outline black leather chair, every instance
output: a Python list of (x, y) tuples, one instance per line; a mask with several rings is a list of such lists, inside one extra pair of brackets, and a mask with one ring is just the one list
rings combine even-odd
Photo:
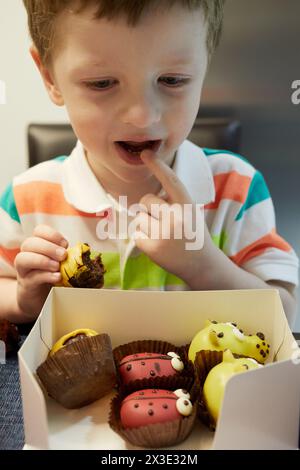
[[(28, 128), (28, 137), (29, 165), (30, 167), (42, 162), (61, 155), (69, 155), (76, 142), (76, 138), (70, 125), (68, 124), (30, 124)], [(241, 133), (241, 125), (239, 121), (235, 119), (227, 117), (198, 117), (190, 134), (189, 139), (196, 144), (202, 147), (227, 150), (235, 152), (239, 152)]]

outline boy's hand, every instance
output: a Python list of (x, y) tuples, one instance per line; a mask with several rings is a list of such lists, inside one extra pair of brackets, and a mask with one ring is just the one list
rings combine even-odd
[[(141, 231), (136, 233), (136, 246), (145, 253), (156, 263), (168, 271), (179, 277), (190, 286), (195, 275), (199, 278), (199, 271), (202, 267), (210, 267), (210, 254), (214, 247), (203, 217), (196, 217), (196, 210), (201, 211), (193, 203), (185, 187), (171, 168), (163, 162), (152, 152), (148, 150), (142, 153), (141, 157), (146, 166), (150, 169), (154, 176), (159, 180), (168, 196), (166, 200), (151, 194), (147, 194), (140, 200), (140, 204), (146, 207), (147, 212), (142, 211), (137, 216), (135, 221)], [(185, 204), (185, 214), (188, 214), (188, 220), (195, 234), (198, 229), (200, 238), (204, 239), (205, 243), (201, 249), (186, 249), (192, 239), (186, 237), (187, 229), (184, 225), (186, 221), (183, 216), (183, 208)], [(164, 240), (161, 234), (165, 232), (163, 223), (168, 218), (171, 222), (168, 226), (170, 237)], [(159, 239), (151, 239), (150, 226), (159, 235)], [(160, 206), (164, 205), (164, 211), (160, 213), (153, 209), (153, 205)], [(178, 240), (173, 236), (177, 233), (182, 233), (182, 237)], [(176, 205), (178, 210), (172, 214)], [(171, 216), (167, 216), (169, 211)], [(194, 224), (198, 222), (198, 227)]]
[(27, 238), (23, 243), (21, 247), (21, 252), (15, 257), (15, 265), (17, 272), (17, 300), (20, 310), (34, 320), (39, 313), (44, 302), (52, 286), (61, 281), (60, 266), (60, 262), (65, 259), (67, 254), (66, 250), (68, 243), (59, 232), (45, 225), (40, 225), (35, 228), (32, 237)]

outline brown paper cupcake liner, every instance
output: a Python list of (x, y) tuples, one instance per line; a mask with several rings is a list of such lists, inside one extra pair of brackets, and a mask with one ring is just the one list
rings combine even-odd
[(195, 382), (199, 388), (198, 409), (198, 417), (204, 425), (205, 424), (211, 431), (215, 431), (216, 424), (214, 420), (211, 416), (206, 406), (204, 397), (203, 392), (203, 387), (207, 376), (210, 370), (217, 365), (222, 362), (223, 358), (223, 351), (218, 351), (202, 350), (198, 352), (197, 351), (194, 364), (195, 368)]
[[(174, 377), (183, 377), (194, 378), (194, 367), (192, 362), (188, 360), (186, 348), (181, 346), (179, 347), (167, 342), (159, 340), (142, 340), (132, 342), (118, 346), (113, 351), (117, 372), (121, 361), (126, 356), (141, 353), (156, 353), (165, 355), (169, 352), (174, 352), (180, 356), (184, 364), (184, 369)], [(144, 388), (160, 388), (161, 380), (163, 377), (146, 378), (130, 382), (131, 390), (134, 391)], [(124, 386), (118, 373), (118, 381), (119, 387)]]
[(194, 365), (195, 370), (195, 374), (199, 381), (202, 388), (206, 378), (210, 370), (218, 364), (222, 362), (223, 358), (223, 351), (218, 351), (202, 350), (196, 353)]
[(109, 426), (124, 439), (128, 441), (133, 445), (141, 447), (152, 448), (158, 448), (178, 445), (187, 438), (191, 432), (195, 423), (197, 416), (197, 409), (198, 405), (197, 398), (199, 391), (195, 384), (191, 385), (191, 379), (185, 378), (181, 378), (173, 381), (173, 387), (171, 387), (171, 377), (162, 382), (160, 389), (175, 390), (179, 380), (181, 386), (177, 387), (185, 389), (189, 391), (193, 405), (193, 411), (190, 416), (163, 423), (159, 423), (133, 428), (124, 428), (121, 422), (120, 415), (121, 404), (123, 400), (128, 394), (129, 388), (125, 387), (112, 399), (109, 418)]
[(177, 376), (171, 376), (167, 377), (163, 376), (161, 377), (151, 378), (147, 379), (147, 378), (141, 380), (133, 381), (125, 385), (121, 385), (119, 388), (119, 392), (122, 396), (126, 396), (136, 391), (144, 389), (163, 389), (172, 391), (174, 390), (181, 389), (189, 391), (191, 390), (193, 386), (195, 381), (194, 376), (189, 377)]
[(42, 364), (37, 368), (37, 374), (47, 393), (54, 399), (66, 408), (79, 408), (95, 401), (111, 391), (116, 383), (116, 373), (110, 338), (107, 334), (102, 334), (96, 336), (84, 337), (77, 341), (68, 344), (51, 356)]

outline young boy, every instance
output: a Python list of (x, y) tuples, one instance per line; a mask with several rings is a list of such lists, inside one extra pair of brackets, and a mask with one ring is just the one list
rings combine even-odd
[[(219, 40), (222, 23), (224, 0), (129, 0), (120, 2), (113, 0), (24, 0), (33, 42), (31, 54), (40, 72), (51, 100), (58, 106), (66, 106), (78, 143), (71, 155), (40, 164), (17, 177), (1, 198), (0, 265), (0, 317), (16, 322), (32, 321), (36, 318), (51, 287), (60, 281), (59, 262), (66, 258), (66, 247), (80, 241), (89, 243), (92, 249), (101, 251), (106, 269), (105, 288), (172, 290), (177, 289), (213, 290), (221, 289), (278, 288), (288, 319), (292, 323), (295, 312), (294, 288), (297, 283), (298, 260), (292, 249), (276, 232), (273, 206), (262, 176), (246, 161), (228, 152), (204, 150), (185, 140), (189, 134), (198, 111), (202, 87), (210, 57)], [(197, 202), (205, 205), (204, 247), (197, 250), (186, 250), (186, 236), (178, 240), (173, 234), (183, 223), (182, 217), (175, 212), (170, 225), (171, 239), (151, 239), (148, 229), (150, 222), (159, 232), (163, 219), (153, 208), (166, 203), (171, 213), (173, 206), (191, 205), (195, 209)], [(128, 206), (140, 202), (144, 208), (134, 219), (142, 236), (127, 240), (122, 238), (101, 240), (97, 228), (103, 219), (113, 217), (122, 210), (117, 202), (120, 196), (127, 196)]]

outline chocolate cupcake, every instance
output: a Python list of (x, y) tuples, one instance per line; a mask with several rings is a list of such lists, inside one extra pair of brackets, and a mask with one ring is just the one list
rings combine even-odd
[(92, 330), (80, 329), (63, 336), (53, 347), (46, 361), (38, 367), (37, 374), (41, 382), (49, 395), (60, 404), (66, 408), (79, 408), (95, 401), (110, 392), (113, 388), (116, 382), (116, 371), (112, 351), (110, 337), (106, 334), (99, 334)]
[(101, 254), (97, 252), (91, 252), (89, 245), (82, 243), (78, 243), (73, 247), (69, 248), (67, 251), (67, 257), (60, 265), (60, 270), (62, 277), (61, 285), (65, 287), (90, 288), (102, 288), (104, 284), (104, 277), (105, 269), (101, 258)]

